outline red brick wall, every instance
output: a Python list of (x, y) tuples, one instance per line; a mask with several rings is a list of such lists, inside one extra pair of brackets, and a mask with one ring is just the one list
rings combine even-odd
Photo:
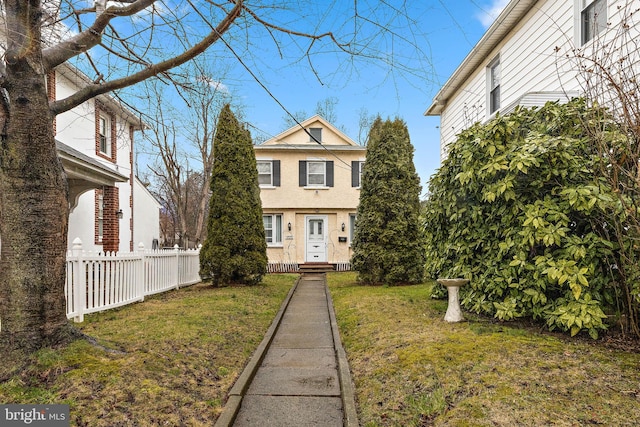
[[(119, 250), (119, 220), (116, 213), (119, 209), (119, 189), (116, 187), (109, 187), (107, 186), (100, 189), (95, 190), (96, 195), (95, 218), (95, 244), (101, 244), (104, 252), (113, 252)], [(102, 238), (100, 242), (99, 229), (99, 212), (100, 194), (102, 194), (103, 212)]]

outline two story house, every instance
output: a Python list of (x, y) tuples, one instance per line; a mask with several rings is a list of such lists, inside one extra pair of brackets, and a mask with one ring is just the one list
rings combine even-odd
[(298, 265), (318, 263), (327, 264), (347, 264), (351, 256), (351, 247), (357, 207), (359, 202), (361, 170), (366, 156), (366, 148), (359, 145), (323, 118), (316, 115), (255, 147), (263, 213), (263, 219), (268, 247), (267, 251), (269, 262)]
[[(153, 243), (159, 236), (159, 204), (142, 183), (137, 179), (134, 166), (134, 135), (146, 125), (138, 117), (110, 95), (101, 95), (57, 116), (53, 123), (59, 155), (68, 178), (70, 206), (68, 242), (70, 250), (76, 237), (82, 241), (83, 249), (96, 252), (133, 251), (142, 242), (146, 248), (152, 248)], [(48, 75), (47, 81), (50, 100), (66, 98), (89, 82), (89, 78), (73, 66), (64, 63)]]
[[(580, 78), (579, 54), (585, 57), (621, 54), (609, 42), (622, 34), (631, 41), (638, 38), (638, 29), (633, 14), (640, 6), (639, 0), (511, 0), (494, 22), (436, 95), (424, 115), (440, 117), (440, 146), (441, 158), (446, 157), (446, 146), (455, 140), (457, 134), (475, 123), (488, 121), (497, 114), (506, 115), (518, 105), (529, 107), (543, 105), (548, 101), (566, 102), (570, 99), (584, 94), (584, 86)], [(637, 55), (626, 60), (637, 60)]]

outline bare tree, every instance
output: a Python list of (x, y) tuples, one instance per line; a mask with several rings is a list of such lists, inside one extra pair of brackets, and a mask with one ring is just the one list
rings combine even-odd
[[(314, 113), (315, 114), (319, 115), (342, 131), (346, 133), (346, 128), (343, 124), (339, 124), (339, 116), (337, 110), (337, 106), (339, 102), (339, 99), (335, 97), (328, 97), (321, 100), (317, 101)], [(289, 115), (285, 115), (283, 118), (286, 126), (292, 127), (303, 121), (309, 117), (305, 110), (301, 110)]]
[[(85, 0), (62, 0), (58, 3), (38, 0), (4, 0), (0, 2), (5, 22), (2, 42), (6, 49), (0, 63), (0, 120), (2, 140), (0, 155), (0, 234), (2, 238), (0, 266), (0, 354), (5, 369), (28, 354), (42, 347), (66, 342), (74, 335), (65, 315), (64, 277), (69, 209), (66, 178), (56, 152), (52, 123), (54, 117), (96, 96), (127, 87), (156, 76), (172, 82), (171, 70), (216, 45), (220, 54), (231, 55), (261, 83), (259, 60), (266, 39), (278, 49), (298, 56), (293, 61), (305, 60), (316, 78), (323, 79), (323, 71), (313, 63), (314, 54), (323, 52), (371, 61), (377, 58), (382, 68), (423, 74), (427, 64), (395, 60), (384, 47), (392, 45), (397, 52), (401, 43), (413, 50), (411, 58), (426, 58), (416, 37), (421, 31), (409, 17), (408, 1), (399, 4), (333, 1), (319, 9), (313, 2), (291, 1), (289, 10), (282, 11), (287, 2), (241, 0), (196, 2), (181, 2), (179, 8), (154, 0), (95, 1), (89, 8)], [(68, 60), (84, 70), (93, 80), (65, 98), (49, 102), (45, 80), (46, 74)], [(354, 59), (340, 67), (351, 67), (357, 74), (358, 67)]]
[[(204, 239), (209, 197), (209, 181), (214, 160), (213, 149), (213, 138), (219, 111), (231, 96), (228, 90), (218, 79), (213, 79), (205, 61), (197, 60), (186, 67), (180, 78), (180, 87), (183, 89), (179, 95), (173, 91), (173, 87), (155, 81), (147, 82), (145, 92), (149, 101), (148, 112), (150, 116), (151, 130), (145, 134), (145, 139), (156, 157), (155, 161), (149, 166), (154, 176), (154, 192), (165, 208), (168, 220), (174, 221), (172, 226), (179, 241), (174, 242), (172, 237), (171, 246), (175, 243), (182, 247), (190, 247), (198, 244)], [(171, 105), (166, 101), (174, 98), (180, 105)]]

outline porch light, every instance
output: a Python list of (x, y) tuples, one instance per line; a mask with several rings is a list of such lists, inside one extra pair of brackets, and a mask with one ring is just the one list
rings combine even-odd
[(123, 211), (124, 210), (120, 209), (116, 211), (116, 217), (119, 219), (123, 219)]
[(287, 224), (288, 230), (289, 231), (291, 231), (292, 226), (290, 222)]
[(345, 230), (345, 225), (344, 221), (341, 225), (341, 231), (344, 232)]

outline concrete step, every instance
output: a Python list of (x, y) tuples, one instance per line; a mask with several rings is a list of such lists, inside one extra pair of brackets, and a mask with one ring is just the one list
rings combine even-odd
[(335, 265), (328, 263), (305, 263), (299, 265), (299, 273), (322, 273), (331, 272), (335, 271)]

